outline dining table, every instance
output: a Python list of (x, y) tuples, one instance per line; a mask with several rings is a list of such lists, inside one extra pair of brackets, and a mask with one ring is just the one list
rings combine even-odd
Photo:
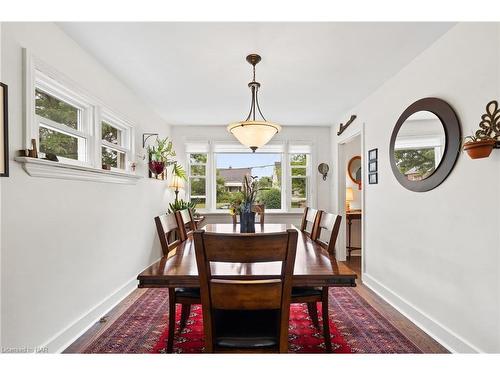
[[(266, 223), (264, 224), (255, 224), (255, 233), (240, 233), (240, 224), (208, 224), (200, 228), (206, 232), (221, 233), (229, 233), (241, 236), (253, 236), (260, 233), (280, 233), (292, 229), (297, 230), (298, 234), (296, 256), (293, 277), (293, 286), (302, 287), (322, 287), (335, 286), (352, 287), (356, 286), (356, 273), (343, 263), (339, 262), (314, 240), (291, 224), (282, 224)], [(166, 255), (151, 265), (138, 275), (139, 288), (191, 288), (200, 286), (196, 261), (194, 242), (192, 235)], [(251, 263), (224, 263), (218, 262), (211, 264), (213, 275), (227, 276), (235, 279), (250, 280), (264, 276), (276, 276), (281, 274), (281, 262)]]

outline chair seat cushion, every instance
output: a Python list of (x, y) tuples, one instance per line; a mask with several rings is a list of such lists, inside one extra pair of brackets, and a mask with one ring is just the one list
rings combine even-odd
[(175, 292), (176, 297), (185, 297), (196, 298), (200, 298), (200, 289), (198, 288), (177, 288), (176, 287)]
[(317, 296), (321, 296), (322, 294), (322, 290), (321, 288), (313, 287), (292, 287), (291, 298), (300, 297)]
[(279, 319), (280, 317), (279, 310), (215, 310), (214, 316), (215, 320), (215, 345), (222, 348), (248, 349), (269, 348), (275, 347), (279, 344), (278, 335)]

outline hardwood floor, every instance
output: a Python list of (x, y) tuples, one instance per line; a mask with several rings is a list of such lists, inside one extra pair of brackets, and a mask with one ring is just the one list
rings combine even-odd
[(449, 353), (449, 351), (436, 341), (419, 328), (403, 315), (377, 295), (362, 283), (361, 274), (361, 256), (352, 256), (351, 259), (343, 263), (355, 271), (358, 276), (356, 291), (374, 308), (390, 322), (411, 341), (425, 353)]
[[(361, 257), (357, 256), (352, 256), (350, 261), (343, 262), (358, 274), (358, 280), (356, 290), (363, 298), (411, 341), (425, 353), (449, 353), (446, 349), (391, 306), (379, 297), (362, 283), (361, 276)], [(100, 321), (96, 323), (86, 332), (66, 349), (65, 348), (64, 353), (79, 353), (114, 322), (131, 304), (145, 292), (145, 289), (136, 289), (113, 309)]]

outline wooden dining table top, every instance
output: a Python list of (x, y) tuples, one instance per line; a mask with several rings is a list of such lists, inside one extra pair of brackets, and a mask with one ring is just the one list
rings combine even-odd
[[(356, 273), (348, 267), (329, 256), (328, 252), (291, 224), (255, 224), (255, 233), (240, 233), (240, 224), (208, 224), (201, 228), (207, 232), (222, 233), (233, 233), (240, 236), (252, 236), (259, 233), (277, 233), (284, 232), (288, 229), (296, 229), (298, 233), (297, 249), (293, 278), (293, 286), (355, 286)], [(138, 275), (139, 288), (164, 287), (199, 287), (199, 282), (193, 238), (191, 237), (179, 245), (165, 256), (150, 266)], [(247, 280), (254, 279), (258, 277), (280, 275), (281, 267), (281, 262), (266, 262), (264, 263), (212, 263), (212, 274)]]

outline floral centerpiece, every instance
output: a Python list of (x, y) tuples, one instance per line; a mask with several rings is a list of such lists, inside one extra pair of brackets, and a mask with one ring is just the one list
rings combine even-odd
[(149, 168), (151, 172), (157, 176), (165, 171), (166, 167), (171, 165), (175, 163), (175, 160), (172, 158), (177, 155), (173, 149), (172, 143), (167, 137), (163, 139), (157, 138), (155, 146), (148, 146), (147, 149), (150, 158), (149, 163)]
[(255, 232), (255, 212), (252, 211), (252, 207), (255, 203), (258, 190), (258, 181), (256, 176), (252, 176), (246, 175), (243, 180), (243, 187), (241, 196), (230, 203), (230, 211), (231, 215), (240, 215), (240, 226), (241, 232)]

